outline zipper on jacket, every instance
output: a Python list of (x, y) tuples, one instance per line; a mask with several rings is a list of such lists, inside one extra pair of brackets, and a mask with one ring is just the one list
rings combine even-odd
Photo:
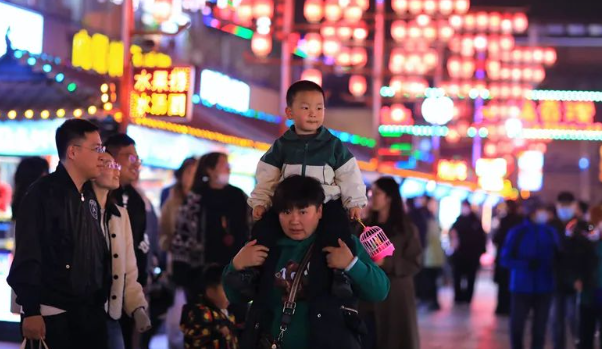
[(85, 201), (83, 191), (81, 194), (80, 192), (81, 200), (83, 203)]
[(305, 143), (304, 149), (304, 153), (302, 167), (302, 176), (305, 177), (306, 167), (306, 161), (308, 149), (308, 144), (310, 143)]
[(358, 311), (356, 309), (350, 308), (343, 306), (341, 306), (340, 309), (343, 310), (353, 313), (358, 314)]

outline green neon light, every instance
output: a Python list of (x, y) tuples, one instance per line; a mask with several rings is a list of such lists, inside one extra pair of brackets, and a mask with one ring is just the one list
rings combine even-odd
[(527, 99), (538, 101), (539, 100), (567, 101), (581, 101), (602, 102), (602, 91), (582, 91), (560, 90), (531, 90), (527, 95)]

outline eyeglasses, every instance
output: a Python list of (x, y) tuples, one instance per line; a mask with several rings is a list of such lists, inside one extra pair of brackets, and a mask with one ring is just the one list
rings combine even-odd
[(121, 165), (116, 162), (112, 160), (103, 160), (103, 167), (109, 169), (116, 170), (120, 171), (122, 167), (121, 166)]
[(142, 158), (141, 160), (139, 156), (133, 154), (129, 154), (131, 155), (128, 155), (128, 161), (131, 163), (129, 164), (134, 164), (141, 165), (142, 163)]
[(106, 149), (106, 147), (104, 146), (96, 146), (92, 148), (85, 147), (82, 145), (77, 144), (73, 144), (73, 146), (78, 147), (79, 147), (93, 151), (100, 154), (105, 153)]

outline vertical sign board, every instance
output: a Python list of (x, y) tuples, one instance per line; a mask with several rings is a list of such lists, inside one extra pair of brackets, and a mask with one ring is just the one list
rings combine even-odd
[(192, 117), (192, 94), (194, 86), (193, 82), (194, 68), (187, 66), (179, 66), (181, 67), (161, 68), (138, 68), (134, 70), (134, 81), (132, 87), (130, 103), (130, 112), (132, 118), (143, 117), (155, 117), (163, 119), (168, 119), (173, 122), (182, 121), (189, 121)]

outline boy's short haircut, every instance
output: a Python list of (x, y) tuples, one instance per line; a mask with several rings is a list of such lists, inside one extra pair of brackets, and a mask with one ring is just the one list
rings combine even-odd
[(61, 160), (65, 160), (67, 156), (67, 148), (76, 141), (85, 139), (87, 133), (98, 132), (99, 130), (98, 126), (87, 120), (81, 119), (70, 119), (61, 124), (56, 131), (55, 138), (58, 155)]
[(136, 145), (135, 141), (130, 137), (126, 134), (122, 133), (118, 133), (111, 136), (105, 140), (104, 145), (108, 153), (110, 154), (115, 158), (118, 154), (121, 149), (127, 147), (131, 145)]
[(278, 213), (295, 208), (300, 209), (306, 208), (310, 206), (318, 207), (322, 205), (325, 199), (325, 195), (322, 186), (319, 181), (313, 178), (298, 175), (294, 175), (283, 180), (277, 187), (274, 193), (273, 202), (274, 210)]
[(286, 97), (287, 107), (291, 107), (294, 101), (294, 99), (299, 92), (306, 92), (313, 91), (320, 92), (325, 100), (325, 94), (323, 89), (317, 84), (311, 81), (305, 80), (299, 80), (290, 86), (287, 91)]
[(222, 282), (222, 275), (224, 267), (214, 263), (209, 265), (204, 269), (202, 278), (203, 280), (203, 285), (202, 290), (204, 294), (208, 288), (220, 286)]

